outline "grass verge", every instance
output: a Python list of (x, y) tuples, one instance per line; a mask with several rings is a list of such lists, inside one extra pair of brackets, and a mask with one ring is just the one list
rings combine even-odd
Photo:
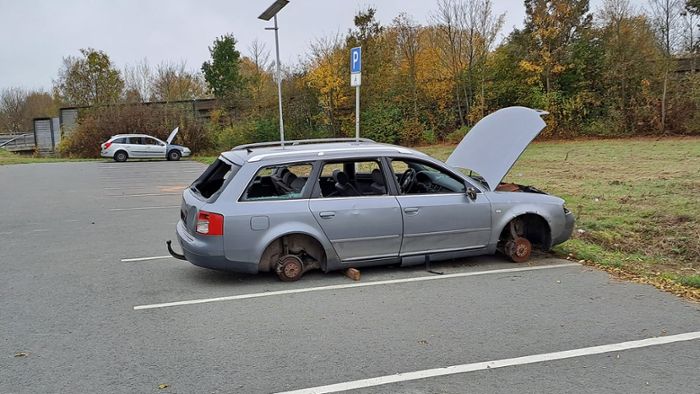
[(93, 161), (99, 159), (79, 159), (71, 158), (49, 157), (38, 157), (31, 155), (22, 155), (10, 152), (4, 149), (0, 149), (0, 165), (24, 164), (41, 163), (63, 162), (68, 161)]

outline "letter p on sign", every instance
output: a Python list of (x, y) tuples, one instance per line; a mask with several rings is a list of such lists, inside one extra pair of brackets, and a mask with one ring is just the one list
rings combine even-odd
[(360, 73), (361, 71), (361, 49), (360, 47), (356, 47), (351, 49), (351, 73)]

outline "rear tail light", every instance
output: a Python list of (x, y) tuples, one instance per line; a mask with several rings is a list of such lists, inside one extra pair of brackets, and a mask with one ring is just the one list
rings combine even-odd
[(103, 144), (103, 149), (108, 149), (111, 145), (113, 143), (109, 142), (107, 142)]
[(223, 225), (224, 219), (223, 215), (218, 214), (205, 211), (200, 211), (197, 218), (196, 228), (196, 232), (200, 234), (214, 236), (219, 236), (223, 235)]

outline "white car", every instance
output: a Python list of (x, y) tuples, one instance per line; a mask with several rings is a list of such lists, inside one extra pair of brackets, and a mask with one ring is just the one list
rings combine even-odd
[(188, 156), (192, 153), (189, 148), (179, 145), (171, 144), (180, 128), (175, 128), (171, 133), (165, 142), (155, 137), (143, 134), (120, 134), (110, 137), (110, 139), (101, 145), (101, 151), (100, 156), (108, 158), (112, 158), (118, 162), (123, 162), (130, 158), (136, 159), (147, 158), (164, 158), (175, 161)]

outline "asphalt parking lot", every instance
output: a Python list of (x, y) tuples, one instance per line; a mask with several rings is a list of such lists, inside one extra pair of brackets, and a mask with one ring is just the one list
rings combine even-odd
[(73, 392), (265, 393), (298, 390), (305, 392), (357, 392), (446, 393), (485, 392), (539, 393), (548, 392), (700, 393), (700, 306), (644, 285), (616, 281), (604, 273), (544, 255), (527, 265), (514, 265), (497, 256), (461, 260), (432, 266), (446, 275), (427, 274), (421, 267), (363, 269), (361, 282), (353, 282), (339, 273), (310, 273), (297, 283), (282, 283), (271, 275), (250, 276), (209, 271), (166, 256), (165, 241), (172, 238), (179, 215), (180, 191), (203, 171), (204, 165), (191, 161), (114, 163), (104, 161), (0, 166), (0, 393)]

